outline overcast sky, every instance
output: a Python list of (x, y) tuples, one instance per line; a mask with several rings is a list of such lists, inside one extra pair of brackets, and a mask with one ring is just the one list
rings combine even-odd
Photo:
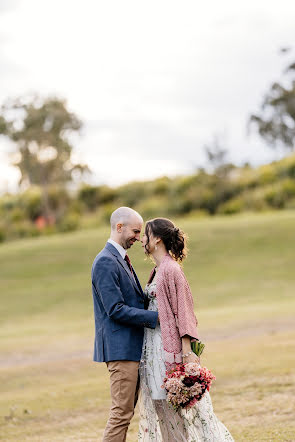
[[(257, 110), (264, 94), (272, 82), (278, 79), (289, 60), (295, 58), (294, 50), (284, 57), (278, 54), (281, 47), (294, 46), (295, 36), (295, 0), (250, 0), (241, 3), (233, 0), (198, 1), (152, 0), (148, 2), (125, 0), (0, 0), (0, 104), (8, 97), (35, 92), (43, 95), (54, 94), (66, 98), (69, 106), (85, 123), (80, 139), (76, 143), (76, 157), (89, 164), (94, 172), (94, 182), (115, 185), (132, 180), (192, 172), (195, 168), (206, 164), (203, 145), (209, 142), (215, 133), (223, 134), (232, 161), (238, 164), (248, 161), (258, 164), (275, 159), (275, 154), (256, 136), (247, 137), (247, 120), (250, 113)], [(12, 188), (18, 177), (17, 171), (8, 165), (7, 154), (13, 147), (0, 137), (0, 189)]]

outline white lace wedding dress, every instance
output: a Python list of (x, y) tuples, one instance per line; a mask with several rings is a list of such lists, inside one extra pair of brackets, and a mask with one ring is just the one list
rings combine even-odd
[[(138, 440), (145, 442), (212, 442), (235, 441), (227, 429), (218, 419), (214, 413), (209, 393), (208, 391), (199, 402), (189, 410), (181, 410), (177, 412), (166, 403), (166, 391), (162, 386), (166, 371), (164, 360), (164, 352), (162, 342), (160, 324), (158, 324), (155, 329), (145, 328), (144, 335), (142, 358), (140, 362), (140, 391), (139, 406), (140, 418)], [(146, 286), (145, 291), (150, 300), (148, 309), (154, 311), (158, 310), (156, 295), (156, 275), (154, 280)]]

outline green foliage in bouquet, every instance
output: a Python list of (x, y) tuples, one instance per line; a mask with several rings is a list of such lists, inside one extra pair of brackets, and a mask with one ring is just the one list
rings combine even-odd
[(200, 357), (203, 352), (204, 348), (205, 348), (205, 344), (204, 344), (200, 341), (192, 341), (191, 344), (191, 348), (194, 353), (199, 357)]

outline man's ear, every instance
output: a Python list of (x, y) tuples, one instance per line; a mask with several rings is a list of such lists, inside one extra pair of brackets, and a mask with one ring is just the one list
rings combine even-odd
[(123, 224), (122, 223), (118, 223), (116, 227), (117, 227), (117, 232), (120, 233), (123, 226)]

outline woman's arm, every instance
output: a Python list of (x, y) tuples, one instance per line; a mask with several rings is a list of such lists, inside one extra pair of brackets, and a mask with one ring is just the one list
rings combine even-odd
[(182, 347), (183, 363), (187, 363), (192, 362), (200, 363), (200, 358), (192, 351), (191, 346), (191, 337), (187, 335), (186, 335), (182, 337)]
[(174, 268), (173, 275), (169, 280), (170, 286), (170, 290), (172, 293), (172, 290), (176, 291), (176, 296), (175, 296), (177, 305), (174, 313), (176, 316), (177, 325), (179, 330), (180, 337), (188, 336), (195, 339), (198, 339), (197, 320), (194, 311), (193, 299), (191, 291), (188, 283), (183, 272), (179, 266)]

